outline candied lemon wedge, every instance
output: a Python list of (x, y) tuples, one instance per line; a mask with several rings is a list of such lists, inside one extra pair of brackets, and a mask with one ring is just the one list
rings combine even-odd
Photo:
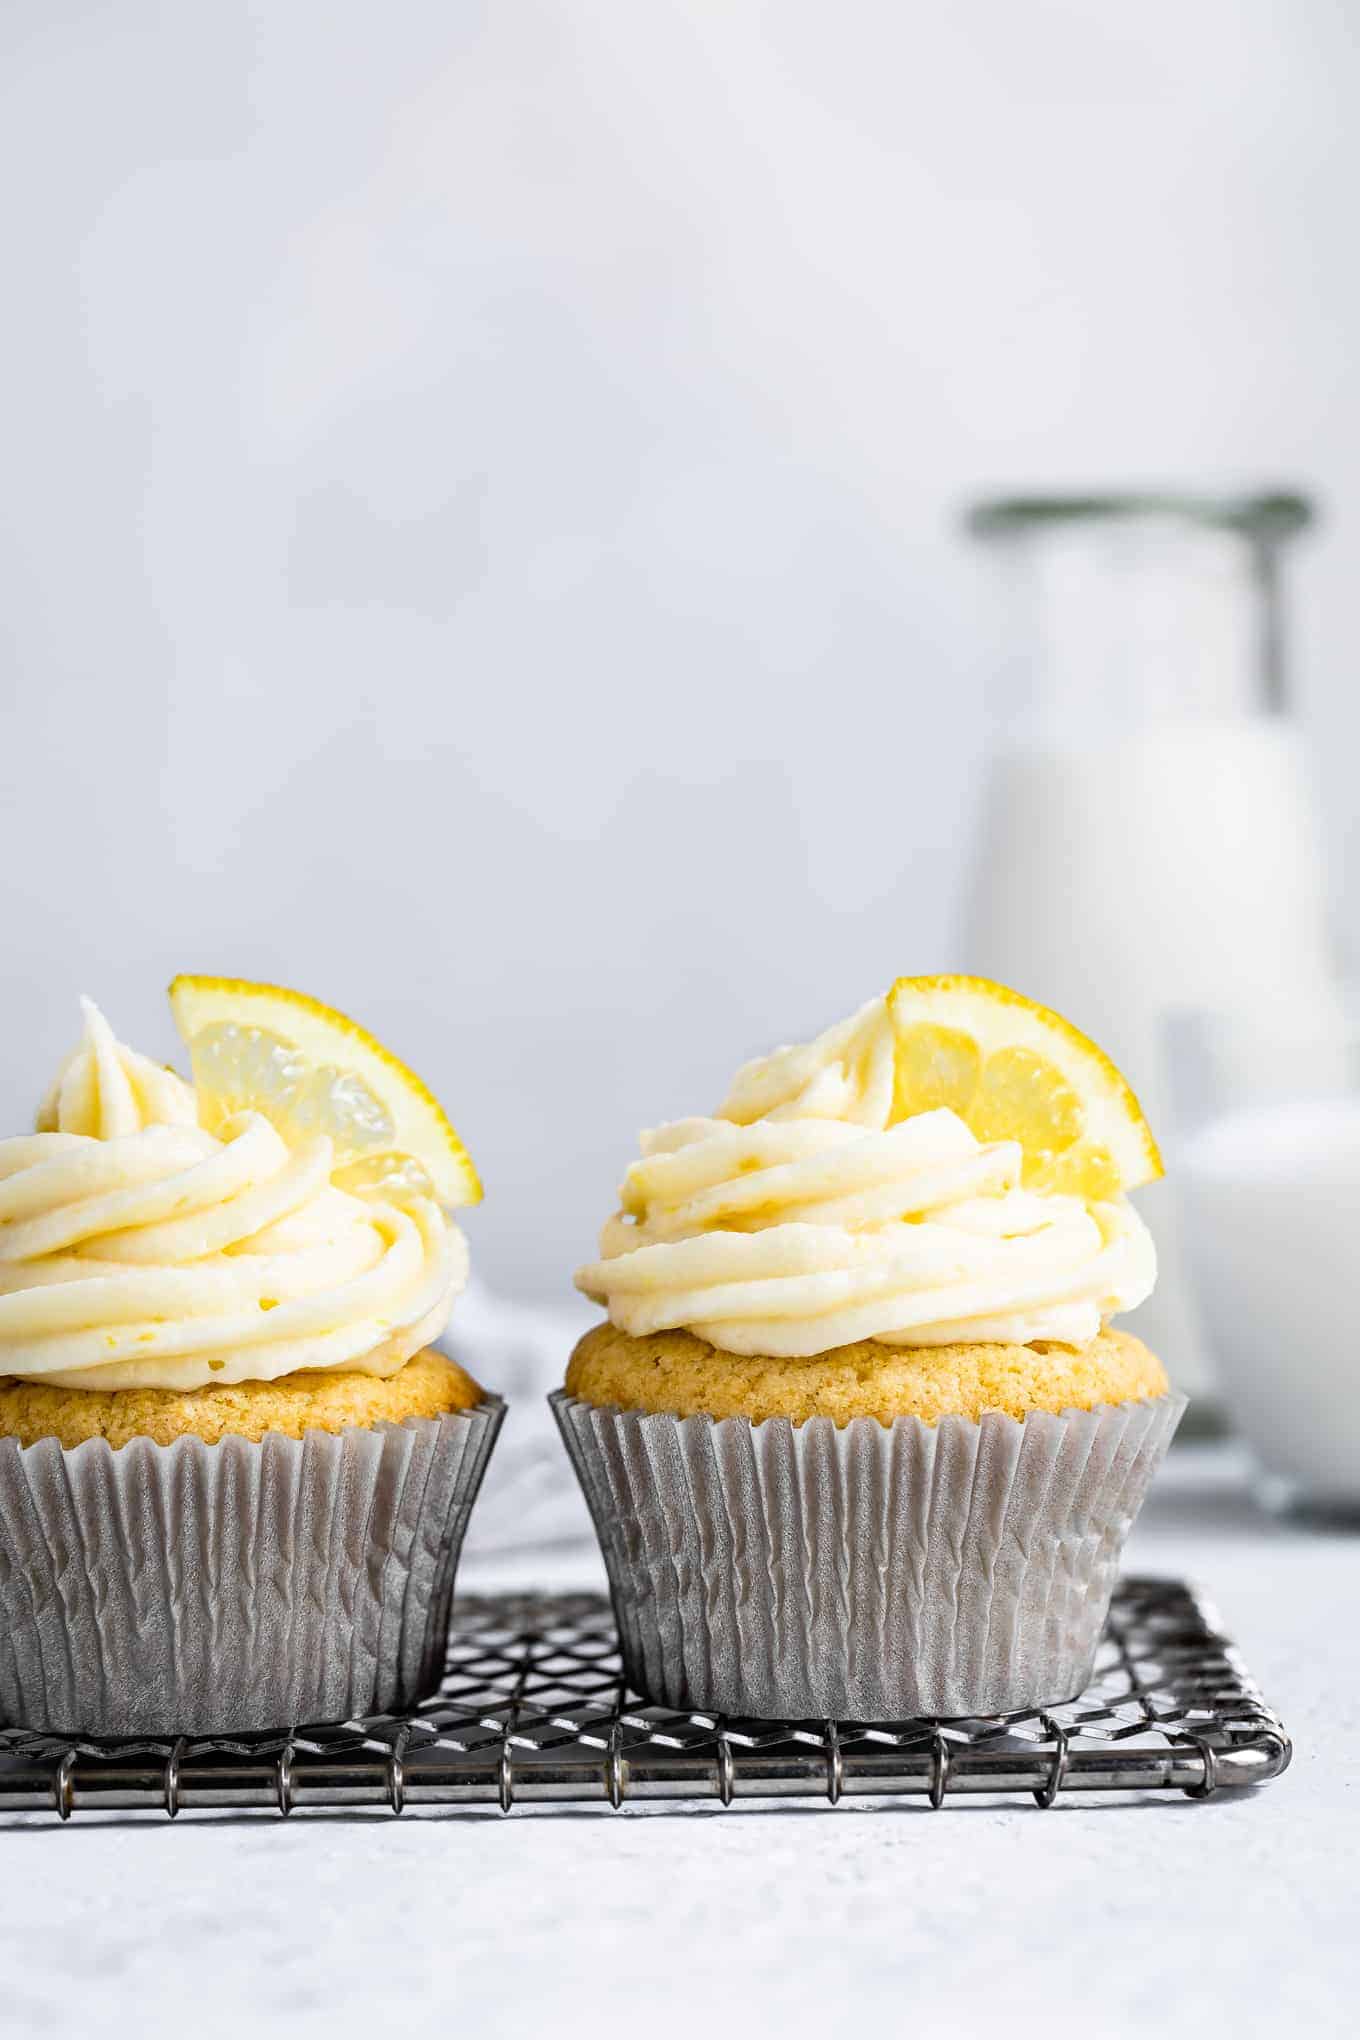
[(1163, 1172), (1160, 1154), (1134, 1093), (1107, 1055), (1062, 1017), (1008, 989), (984, 979), (960, 975), (899, 979), (888, 996), (895, 1041), (894, 1121), (940, 1106), (952, 1107), (981, 1141), (1016, 1140), (1024, 1152), (1023, 1180), (1027, 1186), (1070, 1193), (1098, 1202), (1158, 1178)]
[(483, 1191), (471, 1158), (442, 1108), (423, 1082), (367, 1031), (341, 1013), (304, 994), (274, 985), (180, 974), (168, 989), (176, 1024), (189, 1051), (202, 1121), (212, 1131), (247, 1108), (264, 1114), (290, 1144), (322, 1132), (332, 1137), (336, 1151), (335, 1181), (348, 1188), (423, 1191), (450, 1208), (479, 1202)]

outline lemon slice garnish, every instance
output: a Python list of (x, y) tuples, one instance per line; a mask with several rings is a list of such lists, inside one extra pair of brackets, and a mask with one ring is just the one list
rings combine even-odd
[(335, 1181), (351, 1189), (425, 1192), (451, 1208), (480, 1202), (483, 1192), (475, 1167), (455, 1129), (426, 1085), (371, 1034), (341, 1013), (304, 994), (274, 985), (180, 974), (168, 989), (175, 1021), (189, 1051), (203, 1124), (212, 1132), (242, 1110), (254, 1110), (266, 1116), (290, 1145), (324, 1132), (336, 1143)]
[(1000, 985), (972, 976), (900, 978), (888, 996), (895, 1034), (894, 1121), (939, 1106), (952, 1107), (981, 1141), (1016, 1140), (1024, 1151), (1023, 1181), (1030, 1187), (1071, 1193), (1093, 1201), (1110, 1198), (1163, 1175), (1161, 1157), (1133, 1090), (1106, 1055), (1061, 1016)]

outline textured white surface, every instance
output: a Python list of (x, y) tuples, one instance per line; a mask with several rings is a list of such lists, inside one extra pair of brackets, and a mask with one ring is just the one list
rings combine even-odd
[[(729, 1812), (315, 1819), (47, 1824), (25, 1819), (0, 1832), (5, 2011), (22, 2034), (327, 2036), (420, 2033), (677, 2033), (776, 2030), (786, 2036), (844, 2031), (1063, 2036), (1342, 2034), (1360, 1985), (1355, 1929), (1360, 1653), (1353, 1616), (1360, 1541), (1274, 1527), (1249, 1503), (1234, 1464), (1221, 1450), (1174, 1453), (1141, 1527), (1132, 1560), (1146, 1569), (1185, 1570), (1207, 1585), (1296, 1738), (1292, 1771), (1251, 1798), (1061, 1808), (1044, 1817), (1032, 1806)], [(512, 1570), (482, 1564), (478, 1584), (501, 1584)], [(512, 1576), (545, 1578), (545, 1566), (516, 1559)], [(581, 1556), (555, 1576), (584, 1578), (590, 1562)]]

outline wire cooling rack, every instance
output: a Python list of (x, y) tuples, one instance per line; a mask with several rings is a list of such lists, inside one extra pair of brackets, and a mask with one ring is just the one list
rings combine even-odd
[(520, 1595), (465, 1599), (458, 1605), (442, 1689), (410, 1714), (247, 1738), (191, 1738), (97, 1742), (0, 1729), (0, 1812), (193, 1811), (249, 1807), (276, 1810), (484, 1806), (504, 1812), (556, 1801), (619, 1808), (637, 1801), (845, 1800), (872, 1795), (917, 1795), (937, 1808), (964, 1794), (1030, 1794), (1045, 1808), (1065, 1792), (1182, 1792), (1196, 1798), (1269, 1781), (1287, 1768), (1290, 1740), (1203, 1602), (1179, 1581), (1129, 1579), (1116, 1592), (1092, 1684), (1078, 1700), (1043, 1711), (962, 1721), (881, 1723), (749, 1721), (653, 1708), (630, 1691), (623, 1679), (612, 1613), (603, 1597)]

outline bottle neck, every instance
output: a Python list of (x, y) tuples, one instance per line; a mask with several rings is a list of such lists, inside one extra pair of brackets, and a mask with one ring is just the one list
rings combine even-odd
[(1284, 701), (1275, 551), (1247, 532), (1168, 517), (1075, 521), (996, 538), (991, 544), (1002, 584), (1002, 633), (996, 659), (998, 712), (1009, 725), (1043, 738), (1079, 734), (1099, 735), (1166, 721), (1221, 722), (1281, 713)]

